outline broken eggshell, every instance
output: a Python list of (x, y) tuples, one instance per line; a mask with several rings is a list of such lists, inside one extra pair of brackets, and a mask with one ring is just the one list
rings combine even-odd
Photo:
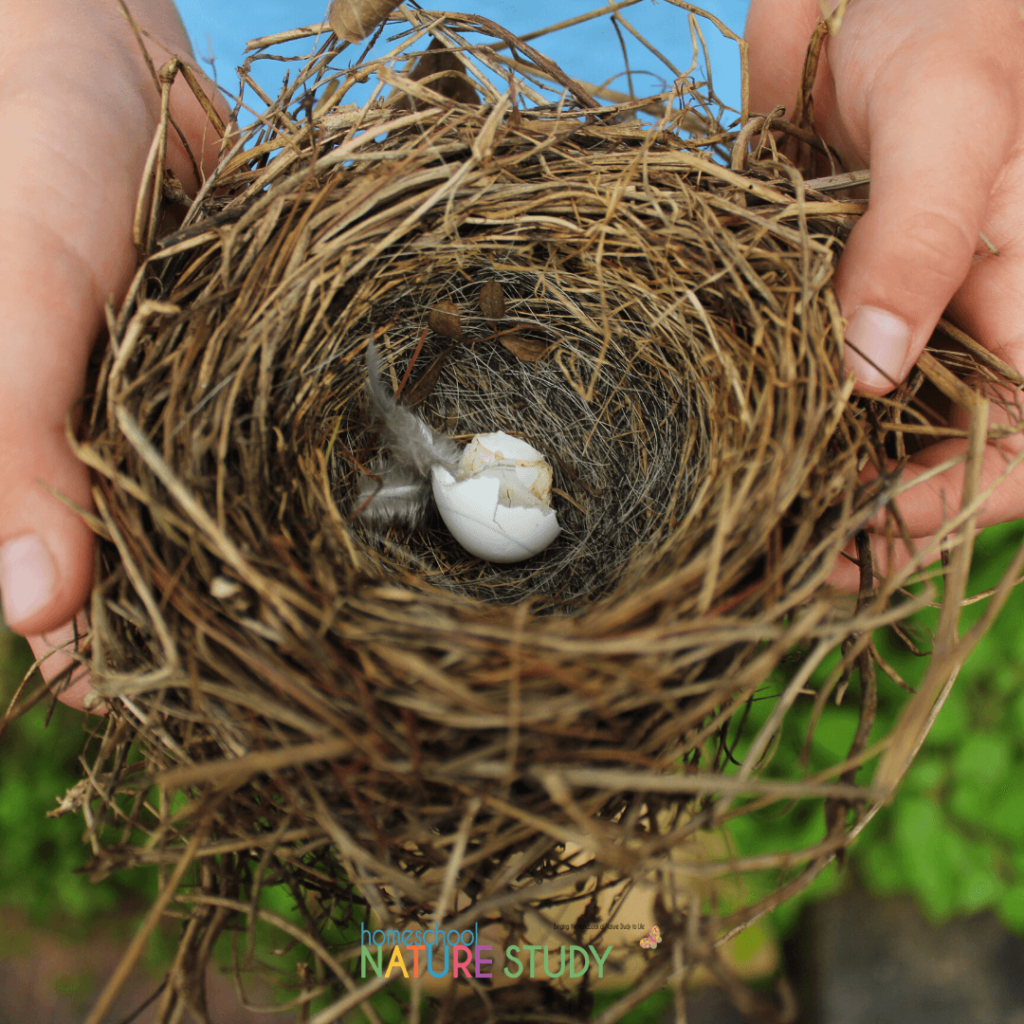
[(432, 482), (435, 501), (445, 523), (457, 541), (470, 553), (486, 560), (506, 563), (524, 560), (546, 549), (560, 532), (556, 513), (550, 506), (552, 471), (539, 452), (527, 443), (502, 432), (476, 435), (463, 451), (457, 477), (441, 465), (432, 469)]

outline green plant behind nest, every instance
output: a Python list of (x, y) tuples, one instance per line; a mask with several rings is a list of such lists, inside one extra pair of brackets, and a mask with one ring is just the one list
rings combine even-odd
[[(1010, 930), (1024, 935), (1024, 789), (1018, 783), (1024, 775), (1024, 634), (1019, 627), (1024, 615), (1024, 591), (1016, 589), (983, 642), (971, 653), (893, 803), (883, 808), (848, 852), (854, 875), (879, 896), (910, 893), (934, 923), (991, 908)], [(785, 849), (824, 832), (821, 808), (814, 815), (795, 807), (784, 814), (770, 809), (730, 822), (729, 833), (739, 852), (748, 856)], [(996, 584), (1005, 564), (1007, 551), (1020, 545), (1024, 524), (1013, 523), (987, 529), (978, 539), (969, 592), (978, 595)], [(810, 764), (834, 762), (836, 753), (847, 748), (858, 718), (852, 702), (848, 708), (831, 708), (818, 725), (810, 751)], [(792, 930), (802, 908), (839, 890), (851, 876), (831, 866), (811, 887), (773, 912), (773, 925), (782, 935)], [(875, 637), (882, 656), (909, 685), (917, 685), (927, 663), (892, 631), (883, 629)], [(782, 778), (798, 764), (811, 701), (790, 714), (770, 767)], [(901, 702), (895, 681), (879, 676), (879, 711), (871, 740), (891, 732)], [(767, 719), (787, 678), (782, 670), (768, 681), (749, 711), (753, 725)], [(914, 643), (925, 646), (937, 620), (934, 610), (925, 609), (904, 625)], [(985, 610), (981, 601), (964, 609), (962, 629), (968, 629)], [(813, 688), (833, 665), (827, 663), (818, 672)]]
[[(959, 678), (895, 801), (879, 815), (861, 847), (853, 851), (856, 869), (870, 889), (880, 894), (912, 892), (929, 918), (938, 921), (991, 908), (1009, 929), (1024, 935), (1024, 790), (1019, 783), (1024, 774), (1024, 638), (1020, 626), (1024, 613), (1024, 592), (1017, 588), (985, 640), (966, 661)], [(1010, 544), (1020, 544), (1024, 524), (1014, 523), (989, 529), (979, 539), (971, 590), (977, 594), (994, 585)], [(884, 654), (909, 683), (920, 675), (920, 660), (888, 635)], [(978, 618), (985, 606), (981, 603), (965, 609), (965, 628)]]
[[(45, 707), (24, 716), (6, 730), (0, 743), (0, 905), (21, 908), (33, 922), (60, 921), (70, 928), (80, 927), (101, 912), (114, 908), (126, 893), (151, 890), (135, 873), (99, 886), (90, 884), (80, 871), (88, 856), (82, 844), (82, 822), (73, 816), (50, 820), (45, 813), (55, 807), (55, 800), (81, 778), (78, 756), (82, 747), (81, 715), (57, 704), (48, 723)], [(33, 660), (24, 640), (4, 630), (0, 635), (0, 693), (5, 704)]]

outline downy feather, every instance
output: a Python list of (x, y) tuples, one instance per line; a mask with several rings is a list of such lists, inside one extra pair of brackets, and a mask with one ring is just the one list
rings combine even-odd
[(404, 523), (413, 528), (419, 524), (429, 504), (431, 489), (429, 479), (420, 475), (406, 466), (393, 465), (386, 468), (377, 476), (362, 478), (355, 506), (361, 509), (361, 517), (372, 525), (383, 527), (395, 523)]
[(390, 455), (385, 467), (373, 477), (364, 478), (359, 488), (356, 504), (362, 518), (379, 527), (401, 521), (413, 527), (419, 523), (429, 503), (431, 491), (430, 475), (433, 467), (441, 465), (453, 472), (461, 456), (461, 447), (448, 438), (435, 432), (420, 415), (398, 404), (383, 382), (379, 353), (372, 337), (367, 350), (368, 390), (372, 405), (380, 418), (388, 436)]
[(375, 344), (371, 338), (367, 351), (368, 389), (371, 400), (383, 423), (389, 437), (391, 453), (390, 465), (405, 465), (416, 471), (422, 477), (427, 478), (434, 466), (440, 465), (454, 472), (461, 455), (461, 448), (449, 438), (434, 431), (421, 416), (395, 402), (394, 398), (383, 382), (380, 357)]

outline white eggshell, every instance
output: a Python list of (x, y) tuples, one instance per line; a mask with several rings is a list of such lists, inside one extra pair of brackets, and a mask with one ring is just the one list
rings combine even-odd
[(462, 479), (457, 479), (444, 467), (435, 467), (432, 472), (433, 493), (439, 510), (448, 528), (459, 543), (471, 554), (490, 561), (506, 563), (524, 560), (544, 550), (561, 532), (555, 511), (549, 507), (551, 472), (540, 453), (524, 442), (501, 433), (477, 436), (465, 450), (460, 467)]
[(466, 447), (463, 454), (463, 467), (472, 470), (478, 469), (490, 462), (503, 459), (527, 461), (542, 460), (543, 456), (527, 442), (501, 431), (487, 434), (477, 434)]
[[(503, 467), (515, 470), (504, 474), (509, 486), (514, 490), (510, 493), (502, 492), (501, 503), (513, 505), (549, 505), (551, 496), (552, 471), (542, 454), (526, 442), (503, 432), (475, 435), (464, 450), (459, 469), (461, 479), (492, 468)], [(515, 482), (520, 482), (529, 494), (520, 494)]]

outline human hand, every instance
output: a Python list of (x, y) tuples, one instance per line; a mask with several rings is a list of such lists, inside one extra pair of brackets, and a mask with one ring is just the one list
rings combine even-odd
[[(93, 579), (92, 534), (83, 521), (57, 494), (86, 509), (91, 506), (89, 472), (73, 455), (65, 436), (65, 421), (83, 395), (87, 359), (102, 329), (104, 302), (123, 297), (137, 264), (131, 229), (137, 192), (160, 113), (160, 97), (131, 28), (114, 0), (0, 0), (0, 210), (0, 308), (3, 312), (0, 355), (0, 592), (6, 625), (28, 637), (37, 658), (73, 636), (75, 616), (80, 630), (86, 627), (82, 609)], [(190, 55), (188, 40), (172, 0), (129, 0), (128, 5), (139, 26), (152, 36), (145, 41), (157, 69), (173, 54)], [(183, 80), (172, 89), (171, 113), (207, 171), (216, 161), (220, 141)], [(173, 131), (169, 135), (168, 165), (190, 192), (199, 186), (184, 147)], [(79, 709), (91, 689), (83, 668), (60, 699)], [(69, 655), (55, 654), (44, 663), (44, 676), (51, 680), (71, 663)]]
[[(950, 318), (1018, 371), (1024, 371), (1024, 21), (1016, 3), (1004, 0), (850, 0), (838, 34), (824, 43), (813, 95), (815, 127), (850, 169), (871, 168), (870, 206), (853, 231), (837, 270), (835, 286), (847, 326), (846, 364), (862, 394), (884, 394), (908, 375), (947, 305)], [(807, 45), (819, 16), (819, 0), (752, 0), (745, 31), (750, 47), (750, 110), (764, 113), (780, 103), (793, 111)], [(960, 506), (965, 474), (963, 462), (910, 489), (896, 501), (917, 548), (921, 549)], [(1024, 468), (1016, 467), (998, 485), (978, 515), (978, 527), (1024, 517)], [(995, 483), (1024, 446), (1020, 434), (986, 446), (980, 489)], [(902, 479), (914, 478), (967, 450), (963, 439), (947, 439), (930, 445), (911, 459)], [(848, 562), (835, 569), (830, 582), (845, 589), (856, 589), (859, 572)], [(887, 568), (886, 544), (873, 543), (876, 567)], [(1005, 411), (993, 403), (989, 422), (1008, 422)], [(953, 412), (952, 425), (964, 426), (963, 412)], [(909, 557), (906, 548), (898, 544), (897, 563)], [(982, 242), (981, 233), (995, 246), (998, 257)]]

